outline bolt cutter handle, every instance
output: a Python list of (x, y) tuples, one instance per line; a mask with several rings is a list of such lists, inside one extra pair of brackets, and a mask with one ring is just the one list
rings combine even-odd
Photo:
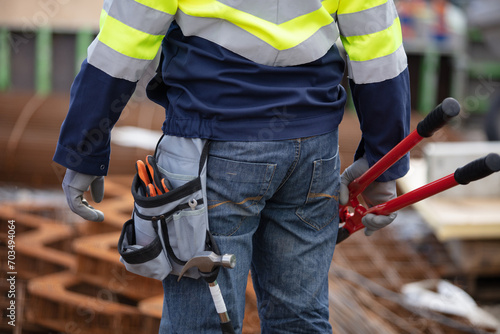
[(354, 212), (351, 214), (345, 206), (341, 211), (340, 219), (346, 223), (339, 231), (337, 239), (337, 243), (343, 241), (353, 233), (363, 228), (362, 217), (369, 213), (380, 215), (388, 215), (403, 208), (460, 184), (465, 185), (469, 183), (486, 177), (496, 172), (500, 171), (500, 155), (495, 153), (491, 153), (486, 156), (475, 160), (458, 169), (453, 173), (416, 189), (391, 200), (385, 203), (380, 204), (367, 209), (358, 203), (354, 208)]
[(399, 160), (422, 140), (433, 135), (437, 130), (441, 128), (451, 119), (459, 114), (460, 110), (460, 104), (454, 99), (450, 97), (445, 99), (421, 121), (418, 123), (417, 128), (413, 131), (362, 175), (349, 184), (350, 195), (350, 199), (354, 199), (364, 191), (368, 185), (374, 181), (395, 163)]
[(367, 213), (367, 209), (360, 204), (357, 198), (366, 188), (395, 163), (399, 160), (421, 141), (425, 138), (432, 136), (435, 132), (446, 124), (451, 119), (459, 114), (460, 110), (460, 104), (454, 99), (450, 97), (445, 99), (421, 121), (418, 123), (417, 128), (413, 131), (371, 167), (363, 174), (354, 180), (349, 185), (349, 204), (345, 206), (340, 206), (340, 221), (346, 223), (339, 230), (337, 241), (338, 243), (344, 240), (351, 234), (363, 228), (364, 226), (361, 221), (362, 217)]
[(464, 166), (459, 168), (453, 173), (391, 200), (387, 202), (368, 209), (366, 213), (380, 214), (385, 215), (389, 214), (410, 205), (441, 192), (458, 185), (465, 185), (473, 181), (479, 180), (500, 170), (500, 156), (494, 152), (488, 155), (470, 162)]

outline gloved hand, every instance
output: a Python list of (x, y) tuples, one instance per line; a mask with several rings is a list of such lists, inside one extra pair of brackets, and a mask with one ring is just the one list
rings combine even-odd
[(94, 202), (98, 203), (102, 201), (104, 194), (104, 176), (97, 176), (89, 175), (77, 172), (70, 169), (67, 169), (62, 185), (63, 190), (66, 196), (67, 202), (71, 210), (83, 218), (90, 221), (100, 222), (104, 220), (104, 214), (100, 211), (92, 208), (82, 194), (90, 188), (91, 195)]
[[(396, 197), (396, 181), (383, 182), (372, 182), (361, 194), (367, 205), (370, 207), (383, 203)], [(369, 165), (366, 159), (363, 157), (357, 160), (344, 171), (341, 176), (340, 195), (340, 199), (339, 201), (341, 205), (348, 205), (349, 195), (348, 185), (358, 177), (362, 175), (365, 171), (369, 169)], [(390, 224), (396, 218), (397, 214), (392, 212), (389, 216), (368, 214), (362, 218), (362, 222), (365, 227), (365, 235), (370, 236), (376, 231)]]

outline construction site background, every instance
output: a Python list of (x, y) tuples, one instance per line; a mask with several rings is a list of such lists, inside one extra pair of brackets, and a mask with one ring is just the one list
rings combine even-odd
[[(0, 309), (2, 313), (0, 333), (46, 334), (51, 333), (157, 333), (161, 315), (162, 283), (128, 273), (120, 262), (116, 246), (123, 223), (129, 219), (134, 204), (130, 192), (135, 162), (154, 151), (165, 111), (147, 99), (144, 88), (155, 67), (149, 69), (113, 131), (112, 155), (104, 202), (95, 207), (105, 212), (106, 220), (101, 223), (83, 221), (69, 211), (60, 186), (65, 170), (51, 161), (60, 129), (69, 105), (69, 89), (90, 44), (97, 34), (102, 0), (0, 0)], [(337, 247), (330, 273), (331, 323), (335, 333), (496, 333), (500, 329), (500, 180), (492, 177), (479, 188), (489, 196), (472, 195), (472, 187), (401, 211), (393, 225), (368, 238), (360, 231)], [(409, 64), (412, 92), (412, 129), (430, 110), (447, 96), (454, 96), (462, 105), (461, 115), (411, 152), (414, 172), (398, 183), (402, 194), (434, 172), (421, 173), (436, 162), (473, 157), (485, 148), (500, 154), (500, 6), (498, 0), (398, 0), (396, 4), (399, 12)], [(340, 130), (340, 153), (343, 169), (351, 163), (360, 138), (359, 125), (350, 102)], [(244, 333), (260, 333), (255, 296), (249, 279)], [(15, 305), (14, 321), (12, 317), (12, 301)], [(452, 145), (441, 149), (443, 143)]]

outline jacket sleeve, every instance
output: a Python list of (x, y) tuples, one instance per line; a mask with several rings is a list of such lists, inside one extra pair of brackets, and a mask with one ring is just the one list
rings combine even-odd
[[(411, 108), (410, 103), (410, 92), (406, 53), (403, 47), (401, 29), (398, 15), (393, 0), (340, 0), (337, 15), (337, 19), (342, 43), (347, 53), (348, 78), (353, 97), (354, 104), (359, 119), (362, 132), (362, 138), (355, 155), (355, 159), (365, 156), (371, 166), (400, 141), (409, 134)], [(377, 181), (387, 181), (396, 179), (405, 175), (409, 167), (409, 153), (377, 179)]]
[(110, 132), (135, 89), (137, 81), (141, 78), (147, 68), (157, 55), (164, 37), (172, 21), (177, 9), (177, 0), (105, 0), (101, 14), (99, 34), (89, 47), (87, 57), (82, 66), (71, 87), (69, 111), (62, 125), (58, 143), (53, 160), (67, 168), (90, 175), (106, 175), (109, 167), (110, 149)]

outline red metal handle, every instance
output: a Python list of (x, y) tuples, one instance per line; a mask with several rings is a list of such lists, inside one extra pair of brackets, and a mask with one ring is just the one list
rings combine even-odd
[(366, 188), (369, 185), (401, 158), (420, 142), (423, 138), (418, 134), (417, 130), (414, 130), (391, 150), (359, 177), (352, 181), (349, 185), (349, 200), (351, 201), (358, 197)]
[(354, 209), (350, 212), (347, 206), (342, 207), (340, 211), (340, 220), (346, 223), (339, 231), (337, 243), (343, 241), (353, 233), (363, 228), (362, 219), (366, 214), (370, 213), (380, 215), (388, 215), (401, 209), (460, 184), (467, 184), (470, 182), (481, 179), (494, 173), (500, 171), (500, 154), (491, 153), (486, 156), (473, 161), (464, 166), (457, 169), (454, 173), (427, 184), (391, 200), (385, 203), (380, 204), (367, 209), (360, 204), (357, 199), (353, 199), (349, 205)]
[(364, 214), (372, 213), (379, 215), (388, 215), (401, 209), (460, 184), (467, 184), (472, 181), (478, 180), (494, 173), (500, 170), (500, 155), (491, 153), (486, 156), (475, 160), (458, 169), (453, 173), (418, 188), (389, 201), (372, 207), (364, 211)]
[(427, 198), (460, 184), (455, 179), (454, 174), (450, 174), (438, 180), (432, 182), (414, 190), (393, 199), (385, 203), (380, 204), (367, 209), (365, 214), (370, 213), (380, 215), (388, 215), (401, 209)]
[(412, 191), (395, 198), (389, 201), (372, 207), (367, 209), (356, 200), (352, 201), (349, 205), (353, 208), (350, 212), (348, 206), (341, 207), (340, 214), (340, 220), (345, 223), (339, 231), (337, 243), (339, 243), (355, 232), (364, 228), (362, 222), (362, 218), (369, 213), (380, 215), (388, 215), (401, 209), (446, 190), (459, 184), (455, 179), (454, 174), (451, 174), (440, 179), (425, 185)]
[[(459, 102), (452, 98), (447, 98), (433, 110), (418, 124), (416, 129), (413, 131), (392, 149), (373, 165), (362, 175), (354, 180), (349, 185), (349, 204), (345, 206), (340, 206), (339, 220), (345, 223), (339, 231), (337, 242), (338, 243), (346, 239), (351, 234), (363, 228), (364, 227), (361, 220), (364, 215), (368, 213), (381, 214), (386, 215), (451, 187), (458, 184), (453, 178), (454, 184), (446, 176), (445, 180), (438, 180), (411, 193), (406, 194), (386, 203), (367, 209), (360, 204), (357, 198), (366, 188), (370, 184), (406, 154), (423, 139), (430, 136), (452, 118), (458, 115), (460, 108)], [(351, 212), (348, 207), (352, 208)]]
[(361, 176), (356, 179), (349, 185), (350, 195), (350, 200), (354, 199), (364, 191), (368, 185), (374, 181), (395, 163), (399, 160), (423, 139), (431, 136), (436, 131), (442, 127), (452, 118), (458, 115), (460, 111), (460, 105), (454, 98), (445, 98), (443, 102), (434, 108), (423, 120), (418, 123), (417, 128), (413, 131), (385, 155)]

